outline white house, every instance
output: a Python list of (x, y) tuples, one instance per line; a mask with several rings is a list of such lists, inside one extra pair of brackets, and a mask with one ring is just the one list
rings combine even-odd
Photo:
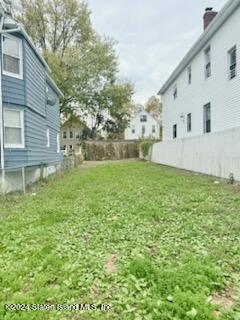
[(125, 140), (137, 140), (141, 138), (150, 138), (159, 139), (160, 135), (160, 125), (159, 121), (154, 118), (151, 114), (143, 110), (140, 111), (131, 118), (129, 125), (125, 130)]
[(232, 173), (236, 179), (240, 181), (240, 50), (240, 0), (229, 0), (219, 13), (212, 11), (212, 8), (207, 8), (204, 17), (204, 32), (189, 51), (159, 91), (162, 98), (163, 108), (163, 143), (154, 144), (152, 158), (155, 162), (226, 178)]
[(163, 140), (168, 140), (199, 135), (211, 132), (216, 132), (226, 130), (232, 128), (240, 127), (240, 20), (240, 0), (230, 0), (218, 14), (207, 7), (204, 17), (204, 24), (205, 30), (202, 35), (183, 59), (161, 89), (159, 93), (162, 97), (163, 109)]

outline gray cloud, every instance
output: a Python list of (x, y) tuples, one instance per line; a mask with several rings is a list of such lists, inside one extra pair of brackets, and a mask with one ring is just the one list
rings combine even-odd
[(93, 25), (100, 34), (104, 34), (113, 38), (118, 42), (116, 49), (119, 56), (120, 66), (120, 77), (127, 78), (133, 82), (136, 90), (135, 99), (137, 102), (144, 103), (148, 97), (156, 93), (187, 51), (193, 44), (200, 35), (202, 31), (202, 17), (205, 7), (214, 7), (217, 11), (223, 6), (226, 0), (204, 0), (200, 1), (192, 0), (169, 0), (167, 1), (157, 0), (89, 0), (89, 5), (92, 12), (92, 17)]

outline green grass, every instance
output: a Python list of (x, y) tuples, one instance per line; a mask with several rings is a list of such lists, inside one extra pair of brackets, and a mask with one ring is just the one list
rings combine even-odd
[[(0, 319), (42, 319), (111, 319), (182, 320), (195, 319), (199, 320), (214, 319), (213, 310), (220, 310), (222, 319), (240, 320), (240, 305), (238, 301), (230, 311), (209, 303), (211, 294), (223, 291), (228, 287), (240, 288), (240, 186), (231, 187), (224, 183), (214, 184), (215, 178), (192, 174), (178, 170), (138, 161), (130, 161), (85, 168), (78, 168), (61, 178), (57, 178), (38, 190), (36, 196), (9, 196), (0, 200)], [(99, 304), (109, 304), (112, 308), (110, 312), (90, 311), (6, 311), (3, 306), (10, 303), (31, 304), (76, 304), (80, 303)]]

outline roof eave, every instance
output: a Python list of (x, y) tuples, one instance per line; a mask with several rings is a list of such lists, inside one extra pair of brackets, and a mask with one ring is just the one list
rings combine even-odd
[(166, 91), (176, 79), (180, 74), (187, 66), (190, 62), (206, 44), (228, 18), (236, 9), (240, 4), (240, 0), (229, 0), (227, 3), (217, 15), (209, 26), (196, 42), (193, 46), (188, 52), (177, 67), (173, 72), (166, 82), (164, 84), (157, 94), (160, 95), (164, 94)]

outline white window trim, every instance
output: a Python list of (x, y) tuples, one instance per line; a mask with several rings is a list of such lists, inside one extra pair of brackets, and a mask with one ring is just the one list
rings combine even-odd
[[(24, 121), (24, 111), (22, 110), (10, 108), (4, 108), (4, 110), (15, 111), (19, 112), (20, 113), (21, 129), (21, 139), (22, 143), (20, 144), (12, 144), (4, 143), (4, 147), (6, 148), (17, 149), (24, 149), (25, 147), (25, 138)], [(5, 123), (4, 125), (4, 132), (5, 130)], [(17, 128), (19, 128), (20, 127), (15, 127)], [(10, 127), (13, 128), (15, 128), (14, 127)]]
[(48, 128), (47, 127), (46, 132), (47, 143), (46, 146), (48, 148), (50, 148), (50, 129)]
[[(5, 75), (19, 79), (23, 80), (23, 44), (22, 39), (19, 38), (8, 34), (4, 34), (4, 37), (7, 38), (18, 41), (20, 45), (19, 44), (19, 49), (20, 67), (20, 74), (13, 73), (8, 71), (5, 71), (2, 67), (2, 71), (3, 75)], [(2, 51), (2, 58), (1, 56), (2, 65), (3, 67), (3, 36), (1, 37), (2, 39), (1, 45)]]

